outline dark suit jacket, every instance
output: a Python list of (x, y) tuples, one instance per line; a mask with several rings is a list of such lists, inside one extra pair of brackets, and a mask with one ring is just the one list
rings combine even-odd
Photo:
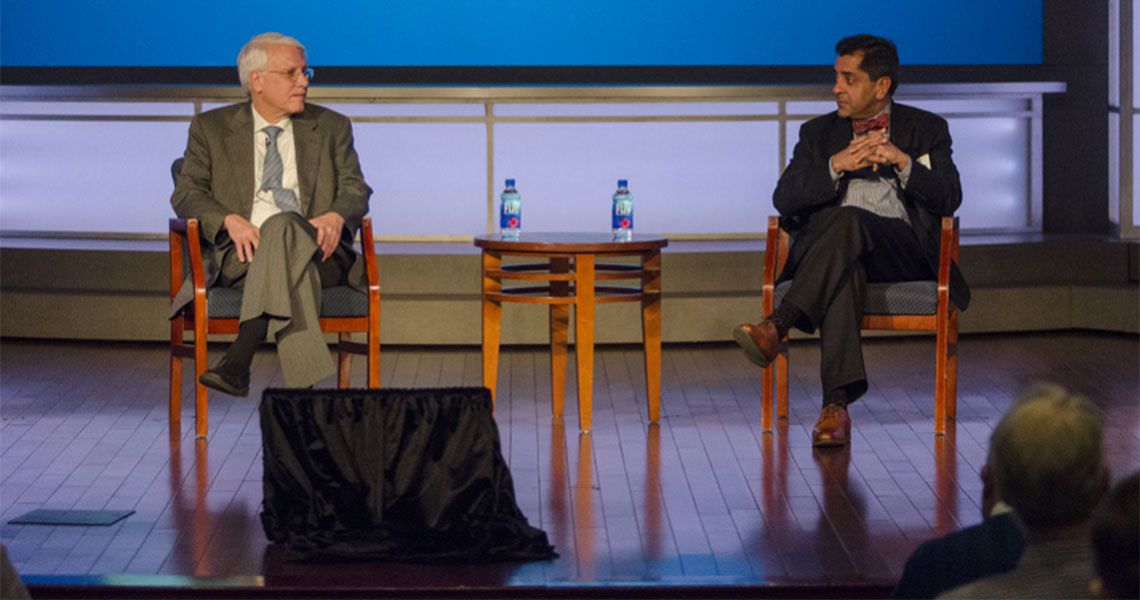
[(1025, 547), (1023, 530), (1011, 512), (985, 519), (982, 523), (926, 542), (919, 546), (907, 561), (903, 574), (893, 594), (894, 598), (933, 598), (956, 587), (988, 576), (1014, 570)]
[[(209, 111), (196, 116), (191, 123), (184, 159), (171, 200), (174, 211), (180, 218), (198, 218), (203, 239), (211, 249), (204, 258), (208, 286), (216, 280), (224, 254), (232, 249), (233, 242), (222, 228), (225, 216), (233, 212), (249, 220), (256, 190), (253, 141), (254, 135), (251, 103), (246, 102)], [(330, 211), (340, 214), (346, 221), (338, 250), (355, 257), (348, 275), (350, 286), (367, 289), (362, 258), (352, 250), (353, 239), (362, 219), (368, 212), (371, 190), (364, 180), (354, 145), (350, 121), (343, 115), (316, 105), (306, 104), (303, 112), (293, 115), (292, 120), (300, 194), (298, 199), (303, 217), (312, 218)], [(175, 313), (193, 298), (191, 286), (184, 284), (171, 306)]]
[[(890, 141), (912, 159), (911, 174), (901, 196), (911, 224), (936, 273), (941, 216), (951, 216), (961, 203), (962, 195), (958, 172), (951, 157), (951, 139), (946, 121), (935, 114), (894, 102), (891, 108)], [(815, 227), (829, 211), (840, 205), (850, 180), (847, 174), (840, 177), (838, 190), (830, 178), (829, 159), (849, 145), (854, 136), (850, 120), (833, 112), (803, 123), (791, 161), (779, 179), (773, 198), (775, 208), (780, 212), (782, 225), (794, 233), (785, 274), (793, 273), (797, 263), (816, 238)], [(962, 311), (969, 305), (970, 290), (957, 266), (952, 265), (950, 295)], [(918, 161), (929, 159), (929, 169)]]

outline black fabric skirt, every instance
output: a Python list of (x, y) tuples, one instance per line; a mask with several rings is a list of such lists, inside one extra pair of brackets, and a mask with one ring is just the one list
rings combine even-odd
[(489, 391), (484, 388), (444, 389), (326, 390), (266, 389), (260, 408), (264, 467), (263, 526), (269, 540), (284, 543), (288, 560), (321, 558), (374, 559), (426, 562), (456, 562), (549, 559), (556, 556), (544, 531), (530, 526), (516, 503), (511, 475), (503, 458)]

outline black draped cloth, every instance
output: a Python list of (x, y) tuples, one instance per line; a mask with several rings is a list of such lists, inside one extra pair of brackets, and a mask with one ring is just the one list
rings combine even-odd
[(502, 456), (489, 391), (484, 388), (454, 388), (450, 389), (322, 390), (266, 389), (260, 408), (264, 464), (264, 493), (262, 523), (269, 540), (285, 544), (287, 559), (350, 558), (432, 562), (453, 562), (544, 559), (556, 557), (544, 531), (530, 526), (516, 503), (511, 475)]

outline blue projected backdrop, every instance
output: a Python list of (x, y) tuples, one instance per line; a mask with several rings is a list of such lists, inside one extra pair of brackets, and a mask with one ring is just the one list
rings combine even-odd
[(280, 0), (155, 2), (151, 0), (125, 0), (104, 3), (87, 0), (4, 0), (0, 7), (0, 65), (15, 67), (213, 67), (234, 65), (236, 52), (253, 34), (278, 30), (297, 38), (308, 47), (312, 65), (400, 67), (431, 66), (734, 66), (831, 65), (833, 43), (844, 35), (865, 31), (889, 37), (899, 46), (902, 63), (934, 65), (1041, 64), (1043, 49), (1042, 0), (964, 0), (942, 1), (888, 0), (869, 4), (844, 0), (511, 0), (349, 0), (321, 3)]

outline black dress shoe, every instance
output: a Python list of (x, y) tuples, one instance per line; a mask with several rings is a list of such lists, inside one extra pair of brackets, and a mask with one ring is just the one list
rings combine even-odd
[(242, 369), (229, 364), (224, 360), (214, 368), (206, 371), (198, 378), (201, 384), (218, 391), (234, 396), (247, 397), (249, 393), (250, 374), (248, 369)]

